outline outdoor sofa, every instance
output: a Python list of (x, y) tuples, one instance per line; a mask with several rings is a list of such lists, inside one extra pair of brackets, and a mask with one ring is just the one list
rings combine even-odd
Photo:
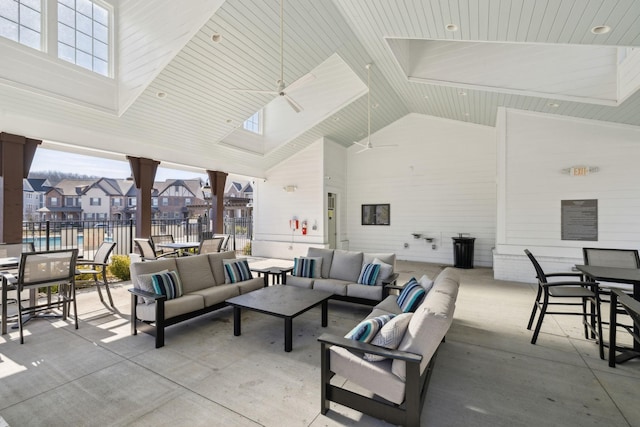
[[(165, 328), (191, 318), (225, 307), (225, 300), (264, 287), (264, 278), (252, 278), (245, 260), (236, 260), (235, 251), (224, 252), (173, 258), (166, 258), (150, 261), (132, 263), (130, 267), (133, 288), (129, 289), (131, 293), (131, 333), (136, 336), (138, 328), (155, 336), (155, 348), (164, 347)], [(155, 291), (153, 280), (155, 274), (157, 284), (168, 283), (168, 296)], [(231, 276), (225, 270), (225, 262), (233, 266)], [(174, 293), (175, 285), (179, 280), (179, 291)]]
[[(459, 285), (459, 277), (454, 268), (447, 268), (441, 272), (433, 283), (424, 276), (418, 284), (425, 289), (426, 295), (412, 314), (404, 314), (398, 303), (400, 296), (390, 295), (374, 307), (370, 314), (345, 337), (323, 334), (318, 339), (321, 343), (321, 413), (326, 414), (332, 401), (397, 425), (418, 426), (431, 374), (434, 367), (437, 351), (452, 322)], [(386, 315), (396, 315), (368, 341), (353, 338), (359, 330), (371, 333), (371, 322)], [(354, 383), (370, 392), (366, 395), (355, 393), (349, 383)], [(334, 375), (341, 377), (339, 381), (330, 382)], [(372, 392), (375, 397), (368, 397)], [(379, 358), (384, 360), (367, 360)]]
[[(354, 302), (374, 306), (388, 296), (389, 286), (395, 284), (398, 274), (394, 272), (396, 255), (392, 253), (368, 253), (310, 247), (306, 257), (297, 258), (296, 263), (303, 259), (314, 259), (314, 270), (307, 275), (313, 277), (296, 276), (296, 268), (292, 271), (292, 275), (287, 275), (285, 284), (310, 289), (314, 289), (333, 293), (332, 299)], [(375, 263), (381, 266), (374, 285), (358, 283), (366, 265)]]

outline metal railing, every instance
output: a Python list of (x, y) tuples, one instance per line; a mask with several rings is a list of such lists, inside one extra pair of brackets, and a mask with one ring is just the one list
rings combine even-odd
[[(113, 253), (127, 255), (134, 252), (135, 220), (94, 220), (72, 221), (47, 221), (23, 222), (22, 238), (23, 242), (33, 242), (37, 251), (78, 248), (80, 257), (92, 258), (94, 253), (103, 241), (116, 242), (116, 246)], [(199, 218), (190, 220), (170, 219), (152, 219), (152, 226), (151, 235), (171, 234), (176, 242), (198, 242), (202, 233), (208, 231), (208, 223)], [(250, 250), (252, 235), (252, 217), (243, 218), (224, 218), (224, 233), (231, 235), (227, 250), (234, 250), (242, 254), (250, 254)]]

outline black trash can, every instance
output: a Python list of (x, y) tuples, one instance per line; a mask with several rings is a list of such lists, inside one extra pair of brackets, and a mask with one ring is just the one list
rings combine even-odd
[(469, 237), (453, 237), (454, 257), (454, 267), (460, 268), (467, 269), (473, 268), (474, 248), (474, 244), (475, 238)]

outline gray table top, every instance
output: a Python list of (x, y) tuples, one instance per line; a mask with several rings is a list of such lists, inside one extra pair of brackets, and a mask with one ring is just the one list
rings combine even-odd
[(291, 286), (281, 285), (275, 285), (263, 288), (238, 296), (225, 300), (229, 304), (241, 308), (245, 308), (282, 317), (294, 317), (302, 313), (310, 308), (323, 302), (329, 299), (333, 294), (329, 292), (318, 291)]

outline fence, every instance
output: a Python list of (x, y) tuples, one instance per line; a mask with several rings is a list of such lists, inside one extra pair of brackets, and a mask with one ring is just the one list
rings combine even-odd
[[(57, 221), (23, 222), (23, 242), (33, 242), (37, 251), (77, 248), (80, 255), (90, 259), (103, 241), (116, 242), (114, 253), (127, 255), (134, 252), (135, 219), (102, 221)], [(152, 220), (151, 235), (171, 234), (176, 242), (188, 242), (199, 241), (202, 233), (207, 231), (208, 226), (205, 221), (199, 219), (185, 220)], [(250, 255), (252, 232), (252, 216), (242, 218), (224, 218), (224, 233), (230, 235), (228, 250), (233, 250), (241, 254)]]

